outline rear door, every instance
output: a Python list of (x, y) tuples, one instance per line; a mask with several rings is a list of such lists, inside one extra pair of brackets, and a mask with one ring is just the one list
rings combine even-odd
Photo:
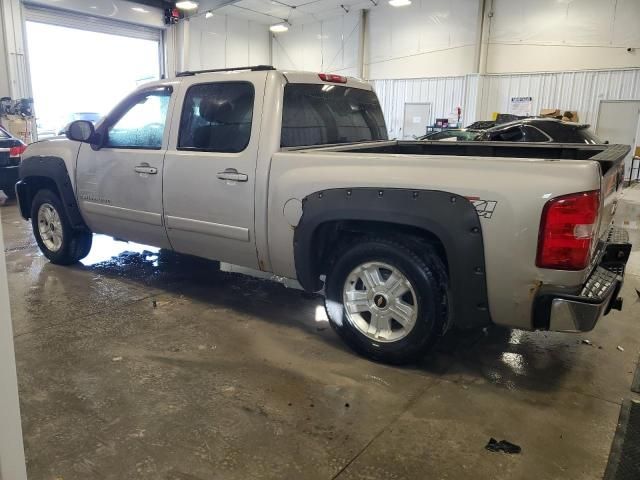
[(173, 247), (177, 251), (223, 261), (252, 268), (258, 268), (254, 226), (254, 200), (261, 113), (266, 77), (266, 72), (244, 72), (220, 75), (221, 81), (204, 81), (197, 75), (185, 78), (182, 85), (183, 106), (173, 122), (172, 135), (164, 166), (164, 210), (168, 236)]

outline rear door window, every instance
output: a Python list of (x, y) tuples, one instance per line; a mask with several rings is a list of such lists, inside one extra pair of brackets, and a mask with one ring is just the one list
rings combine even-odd
[(529, 142), (546, 142), (550, 141), (549, 137), (542, 132), (538, 129), (534, 127), (530, 126), (522, 126), (524, 136), (522, 141)]
[(289, 84), (285, 87), (281, 139), (281, 147), (290, 147), (346, 143), (388, 139), (386, 127), (380, 105), (374, 92), (366, 90), (337, 85), (325, 84)]
[(522, 130), (519, 126), (517, 126), (498, 132), (492, 135), (492, 140), (516, 142), (524, 141), (524, 134)]
[(250, 141), (254, 100), (254, 86), (248, 82), (219, 82), (215, 83), (200, 84), (190, 87), (185, 98), (181, 120), (178, 144), (178, 150), (237, 153), (245, 150)]

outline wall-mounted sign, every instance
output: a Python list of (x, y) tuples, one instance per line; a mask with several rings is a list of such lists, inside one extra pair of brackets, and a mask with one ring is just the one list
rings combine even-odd
[(521, 116), (530, 116), (532, 111), (532, 97), (512, 97), (511, 99), (509, 113), (514, 115)]

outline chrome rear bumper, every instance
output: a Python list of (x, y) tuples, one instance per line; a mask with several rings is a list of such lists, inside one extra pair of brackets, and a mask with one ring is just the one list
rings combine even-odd
[(554, 291), (552, 287), (541, 288), (534, 305), (534, 322), (540, 327), (555, 331), (572, 332), (582, 332), (592, 330), (601, 316), (608, 314), (611, 309), (622, 310), (622, 299), (618, 296), (622, 287), (625, 267), (631, 250), (627, 232), (617, 227), (611, 227), (606, 241), (601, 250), (601, 254), (598, 265), (594, 268), (583, 286), (570, 293), (566, 292)]

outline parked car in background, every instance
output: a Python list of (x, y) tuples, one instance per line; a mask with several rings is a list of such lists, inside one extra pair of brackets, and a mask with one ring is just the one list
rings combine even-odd
[(515, 121), (499, 124), (483, 130), (470, 128), (445, 130), (420, 137), (419, 140), (460, 141), (499, 141), (522, 142), (542, 142), (575, 143), (594, 145), (607, 143), (596, 136), (590, 129), (588, 124), (571, 123), (549, 118), (528, 118)]
[(15, 197), (15, 185), (18, 179), (18, 174), (21, 157), (26, 149), (26, 144), (12, 135), (4, 128), (0, 127), (0, 188), (7, 196), (11, 198)]
[(547, 142), (566, 143), (577, 143), (594, 145), (606, 143), (594, 135), (590, 130), (588, 124), (583, 124), (568, 122), (564, 122), (556, 119), (546, 118), (530, 118), (497, 125), (484, 131), (476, 140), (485, 141)]
[(93, 112), (77, 112), (69, 115), (64, 127), (58, 131), (58, 135), (65, 135), (68, 127), (71, 122), (78, 120), (86, 120), (92, 122), (94, 125), (100, 120), (101, 116), (99, 113)]
[(419, 138), (419, 140), (440, 141), (474, 141), (482, 132), (481, 130), (465, 129), (446, 129), (441, 131), (428, 134)]

